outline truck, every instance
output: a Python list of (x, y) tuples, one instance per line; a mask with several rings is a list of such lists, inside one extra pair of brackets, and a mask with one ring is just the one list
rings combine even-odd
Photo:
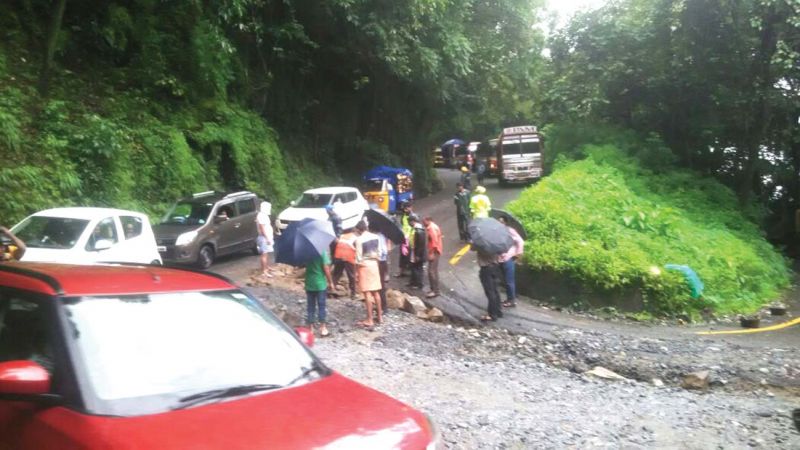
[(497, 152), (498, 139), (490, 139), (488, 142), (481, 142), (475, 154), (476, 163), (473, 167), (473, 172), (477, 172), (478, 161), (483, 161), (486, 167), (486, 176), (494, 177), (498, 175)]
[(536, 126), (530, 125), (523, 125), (504, 128), (498, 138), (498, 142), (496, 147), (498, 179), (500, 184), (506, 184), (512, 182), (527, 182), (537, 180), (543, 176), (543, 148), (540, 135)]
[(378, 208), (388, 213), (395, 213), (402, 203), (413, 201), (414, 196), (413, 189), (413, 174), (409, 169), (384, 166), (378, 166), (365, 173), (363, 177), (364, 182), (363, 195), (370, 206)]

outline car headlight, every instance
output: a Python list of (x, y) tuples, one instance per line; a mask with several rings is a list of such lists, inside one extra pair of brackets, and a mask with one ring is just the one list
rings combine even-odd
[(431, 435), (431, 439), (430, 443), (426, 446), (426, 450), (443, 450), (445, 447), (440, 431), (438, 427), (426, 413), (425, 417), (429, 426), (430, 431)]
[(192, 231), (181, 234), (177, 237), (175, 244), (177, 246), (181, 246), (190, 244), (197, 236), (197, 231)]

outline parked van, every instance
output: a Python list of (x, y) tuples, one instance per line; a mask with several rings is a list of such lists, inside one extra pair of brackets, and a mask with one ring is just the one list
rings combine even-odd
[(236, 192), (229, 194), (213, 191), (194, 194), (176, 202), (158, 225), (154, 227), (159, 252), (165, 262), (194, 264), (203, 269), (209, 268), (217, 257), (250, 249), (255, 251), (258, 232), (256, 222), (256, 216), (258, 212), (258, 198), (254, 193), (246, 191)]

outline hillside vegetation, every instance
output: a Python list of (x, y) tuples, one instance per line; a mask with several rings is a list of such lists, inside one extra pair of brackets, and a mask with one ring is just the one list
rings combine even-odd
[[(302, 189), (332, 183), (358, 184), (360, 173), (376, 164), (404, 165), (414, 170), (417, 193), (423, 194), (434, 185), (429, 159), (432, 142), (443, 142), (456, 129), (482, 125), (494, 131), (498, 117), (521, 110), (515, 94), (530, 84), (529, 72), (539, 59), (540, 33), (531, 27), (538, 1), (512, 0), (500, 3), (474, 0), (449, 0), (444, 2), (319, 0), (227, 0), (170, 2), (149, 0), (11, 0), (0, 2), (0, 188), (5, 193), (0, 208), (0, 222), (10, 224), (34, 211), (50, 206), (83, 205), (130, 207), (156, 215), (177, 196), (206, 189), (249, 189), (266, 195), (280, 208)], [(503, 61), (504, 71), (493, 68), (499, 58)], [(470, 111), (456, 118), (455, 111)]]
[[(733, 192), (719, 183), (689, 171), (677, 169), (666, 160), (669, 153), (655, 138), (640, 140), (629, 134), (615, 134), (606, 128), (599, 132), (589, 132), (579, 127), (550, 128), (554, 152), (584, 158), (574, 162), (564, 155), (557, 160), (552, 175), (526, 190), (508, 208), (523, 221), (529, 236), (524, 261), (532, 267), (566, 275), (600, 292), (621, 288), (641, 288), (647, 311), (658, 314), (693, 314), (708, 308), (718, 313), (749, 312), (776, 298), (790, 280), (784, 259), (763, 237), (752, 217), (743, 212)], [(687, 282), (679, 273), (665, 270), (665, 264), (689, 265), (705, 284), (704, 297), (692, 300)], [(608, 143), (562, 148), (564, 134), (583, 136), (591, 141), (606, 139)]]

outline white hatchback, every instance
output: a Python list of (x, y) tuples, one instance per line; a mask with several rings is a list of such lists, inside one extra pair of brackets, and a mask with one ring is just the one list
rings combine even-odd
[(148, 264), (161, 264), (162, 260), (158, 252), (155, 238), (148, 217), (141, 213), (126, 210), (88, 207), (70, 207), (44, 210), (29, 216), (13, 227), (11, 231), (24, 242), (27, 249), (21, 261), (52, 262), (79, 264), (90, 264), (104, 262), (118, 262)]
[(291, 202), (291, 206), (281, 212), (278, 216), (277, 225), (280, 230), (285, 229), (289, 223), (307, 218), (311, 218), (325, 221), (329, 219), (325, 207), (332, 204), (335, 212), (341, 217), (343, 229), (353, 228), (360, 221), (364, 212), (370, 207), (358, 189), (350, 187), (325, 187), (307, 190), (295, 201)]

